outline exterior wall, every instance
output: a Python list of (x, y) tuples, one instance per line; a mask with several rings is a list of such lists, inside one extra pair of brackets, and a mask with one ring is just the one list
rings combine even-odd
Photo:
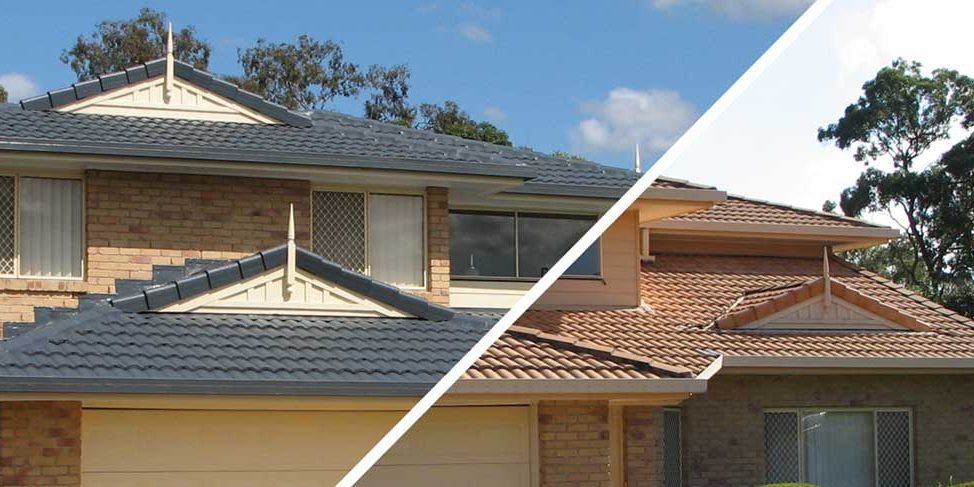
[(113, 293), (115, 279), (149, 279), (154, 264), (182, 264), (186, 258), (232, 259), (285, 242), (288, 205), (293, 203), (295, 208), (296, 238), (299, 245), (308, 246), (310, 239), (310, 183), (305, 181), (193, 175), (102, 171), (92, 170), (86, 173), (87, 197), (87, 279), (89, 292)]
[(658, 487), (663, 485), (663, 451), (662, 444), (663, 426), (662, 407), (633, 406), (624, 408), (625, 455), (625, 486), (630, 487)]
[(0, 402), (0, 485), (7, 487), (36, 486), (42, 485), (81, 486), (81, 404), (77, 402)]
[(447, 188), (433, 187), (427, 187), (426, 194), (427, 213), (426, 217), (427, 233), (427, 255), (428, 281), (426, 298), (438, 303), (448, 305), (450, 301), (450, 240), (449, 217), (449, 193)]
[(538, 407), (538, 420), (540, 468), (540, 484), (545, 487), (609, 487), (610, 437), (608, 404), (604, 401), (541, 401)]
[(639, 262), (638, 212), (630, 211), (623, 214), (602, 236), (602, 266), (603, 274), (601, 279), (578, 279), (564, 278), (557, 281), (536, 304), (536, 308), (572, 308), (600, 306), (617, 307), (635, 307), (640, 304), (639, 285)]
[[(14, 279), (5, 279), (2, 281), (10, 281), (9, 287), (5, 287), (0, 283), (0, 316), (0, 322), (30, 322), (34, 320), (34, 307), (74, 307), (78, 306), (77, 293), (58, 291), (48, 291), (43, 287), (19, 290), (18, 281), (25, 285), (35, 281)], [(0, 336), (2, 336), (2, 329), (0, 329)], [(78, 283), (80, 287), (84, 283)]]
[(974, 412), (974, 378), (963, 375), (891, 375), (887, 376), (733, 376), (717, 377), (710, 382), (707, 393), (690, 399), (683, 404), (684, 424), (683, 434), (685, 474), (688, 486), (729, 486), (752, 487), (764, 482), (764, 450), (763, 409), (780, 407), (909, 407), (913, 409), (916, 482), (917, 487), (946, 485), (952, 476), (954, 483), (974, 480)]

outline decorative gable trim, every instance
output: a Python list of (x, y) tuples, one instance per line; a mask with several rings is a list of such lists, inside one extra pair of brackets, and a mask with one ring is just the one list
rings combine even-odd
[[(176, 311), (176, 306), (202, 296), (209, 296), (196, 302), (199, 307), (215, 312), (230, 313), (234, 302), (243, 305), (249, 298), (224, 289), (253, 292), (275, 292), (279, 273), (283, 286), (293, 277), (291, 296), (279, 303), (270, 298), (261, 299), (255, 298), (251, 307), (280, 314), (308, 314), (310, 309), (319, 310), (315, 314), (343, 315), (351, 312), (348, 305), (355, 301), (362, 307), (360, 316), (412, 316), (431, 321), (448, 321), (456, 315), (454, 311), (358, 273), (347, 270), (301, 247), (294, 249), (294, 272), (288, 272), (288, 245), (281, 245), (225, 265), (163, 285), (146, 289), (139, 293), (110, 300), (113, 307), (130, 312), (161, 311)], [(299, 296), (299, 281), (305, 280), (304, 288), (310, 297)], [(326, 291), (330, 292), (330, 297), (315, 297)], [(257, 290), (265, 284), (264, 291)]]
[(877, 300), (833, 278), (823, 277), (799, 285), (775, 290), (759, 290), (764, 294), (771, 292), (771, 296), (757, 303), (741, 306), (748, 296), (744, 296), (726, 313), (714, 322), (718, 328), (731, 329), (849, 330), (902, 329), (916, 331), (931, 331), (930, 327), (916, 318)]
[[(100, 99), (105, 95), (112, 99), (115, 91), (134, 85), (144, 84), (148, 80), (166, 80), (167, 64), (165, 57), (134, 66), (124, 71), (99, 76), (92, 80), (76, 83), (61, 89), (50, 91), (42, 95), (21, 101), (22, 108), (26, 110), (47, 110), (68, 111), (81, 101)], [(295, 112), (243, 90), (204, 71), (198, 70), (184, 62), (176, 60), (172, 64), (173, 89), (175, 86), (175, 80), (179, 80), (214, 99), (221, 99), (242, 111), (247, 110), (279, 123), (300, 127), (312, 127), (312, 121), (309, 116)], [(158, 116), (159, 110), (155, 110), (155, 115), (128, 113), (137, 116)]]
[(293, 271), (293, 284), (287, 285), (288, 276), (286, 267), (280, 267), (248, 279), (160, 308), (158, 312), (179, 312), (212, 313), (340, 316), (385, 317), (408, 317), (406, 313), (300, 270)]

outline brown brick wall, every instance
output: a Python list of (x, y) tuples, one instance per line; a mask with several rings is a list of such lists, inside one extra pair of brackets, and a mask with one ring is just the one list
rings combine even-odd
[(608, 404), (604, 401), (541, 401), (538, 408), (539, 425), (540, 480), (543, 487), (609, 487), (609, 461), (610, 453), (608, 411)]
[(80, 486), (81, 466), (81, 406), (79, 402), (32, 402), (0, 402), (0, 485), (7, 487), (19, 487), (47, 485), (69, 486)]
[(625, 478), (627, 487), (660, 487), (663, 481), (662, 414), (662, 408), (645, 406), (624, 407), (625, 455)]
[(86, 173), (87, 197), (87, 278), (90, 292), (114, 292), (114, 279), (149, 279), (153, 264), (182, 264), (186, 258), (205, 258), (224, 259), (237, 258), (285, 242), (288, 205), (294, 203), (298, 245), (309, 246), (310, 237), (310, 185), (309, 181), (175, 174), (120, 172), (91, 170)]
[(426, 298), (441, 304), (449, 304), (450, 268), (450, 248), (448, 188), (430, 187), (426, 189), (427, 213), (427, 244), (429, 279)]
[[(0, 322), (30, 322), (34, 320), (34, 307), (76, 307), (78, 302), (76, 293), (26, 290), (1, 290), (0, 295)], [(0, 336), (2, 336), (2, 328), (0, 328)]]
[(764, 454), (763, 409), (779, 407), (908, 407), (913, 409), (917, 487), (930, 487), (947, 483), (952, 475), (954, 482), (974, 480), (974, 410), (974, 377), (962, 375), (884, 376), (739, 376), (719, 377), (711, 381), (706, 394), (692, 398), (684, 403), (684, 443), (687, 486), (705, 486), (752, 487), (764, 481)]

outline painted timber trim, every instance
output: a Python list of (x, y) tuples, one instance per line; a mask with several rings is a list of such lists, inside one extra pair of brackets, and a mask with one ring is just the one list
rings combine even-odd
[(520, 394), (524, 393), (539, 394), (601, 394), (624, 393), (628, 394), (681, 393), (705, 393), (707, 388), (707, 380), (696, 378), (634, 379), (579, 379), (463, 379), (450, 389), (449, 394)]

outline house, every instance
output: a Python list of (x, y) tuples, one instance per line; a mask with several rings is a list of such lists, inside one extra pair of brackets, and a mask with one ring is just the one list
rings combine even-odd
[[(278, 106), (174, 59), (171, 49), (166, 57), (0, 107), (0, 322), (0, 485), (324, 485), (335, 481), (481, 337), (500, 312), (522, 295), (637, 178), (635, 172), (391, 125), (330, 112), (298, 112)], [(411, 451), (378, 467), (399, 485), (428, 484), (430, 479), (464, 478), (468, 485), (498, 485), (493, 454), (509, 455), (506, 430), (494, 428), (497, 421), (521, 421), (523, 409), (472, 402), (432, 412), (414, 436)], [(631, 306), (639, 300), (636, 224), (712, 205), (719, 193), (660, 187), (649, 190), (618, 231), (603, 237), (546, 300), (558, 305), (595, 300), (608, 306)], [(522, 345), (547, 350), (548, 341), (521, 338)], [(472, 437), (465, 448), (443, 447)], [(514, 476), (529, 475), (526, 463)]]
[[(542, 298), (467, 373), (441, 401), (441, 405), (505, 405), (513, 417), (496, 421), (494, 442), (506, 433), (508, 446), (491, 459), (510, 473), (502, 485), (581, 486), (747, 486), (799, 482), (825, 486), (937, 486), (974, 478), (974, 322), (919, 295), (842, 259), (835, 252), (873, 246), (896, 235), (896, 231), (852, 219), (726, 194), (714, 188), (661, 177), (654, 188), (690, 192), (700, 199), (713, 192), (713, 205), (661, 219), (641, 220), (636, 207), (613, 225), (603, 237), (603, 245), (615, 235), (630, 235), (632, 268), (639, 278), (621, 283), (638, 296), (621, 290), (613, 295), (632, 298), (610, 302), (598, 295), (568, 301)], [(386, 458), (398, 458), (422, 442), (422, 421)], [(365, 479), (387, 479), (381, 469), (369, 473)]]

